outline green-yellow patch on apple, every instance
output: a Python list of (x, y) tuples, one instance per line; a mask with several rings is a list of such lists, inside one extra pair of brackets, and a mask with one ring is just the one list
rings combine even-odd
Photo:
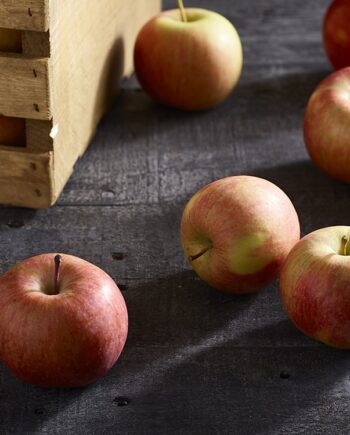
[(232, 255), (230, 256), (229, 269), (233, 272), (239, 275), (248, 275), (256, 273), (264, 269), (270, 262), (271, 258), (264, 251), (264, 255), (260, 255), (258, 251), (266, 242), (268, 235), (263, 232), (257, 232), (252, 234), (246, 235), (236, 240), (232, 249)]

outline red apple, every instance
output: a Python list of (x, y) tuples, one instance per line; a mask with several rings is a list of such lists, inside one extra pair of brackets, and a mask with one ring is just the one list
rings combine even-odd
[(350, 67), (348, 67), (333, 73), (323, 81), (316, 89), (309, 101), (306, 111), (304, 123), (304, 137), (306, 146), (309, 153), (314, 162), (324, 171), (331, 176), (342, 181), (350, 182), (350, 97)]
[(177, 108), (188, 110), (203, 110), (211, 108), (224, 100), (232, 91), (239, 79), (242, 68), (242, 46), (237, 32), (231, 23), (224, 17), (214, 12), (202, 9), (182, 9), (182, 14), (177, 10), (170, 10), (162, 13), (149, 21), (142, 29), (137, 38), (134, 55), (136, 73), (141, 84), (151, 97), (163, 104)]
[(284, 192), (271, 182), (260, 178), (248, 176), (233, 176), (213, 182), (196, 193), (189, 202), (184, 211), (181, 224), (181, 238), (184, 251), (196, 273), (211, 286), (226, 292), (237, 293), (248, 293), (256, 291), (274, 280), (291, 249), (300, 238), (300, 228), (297, 214), (291, 202)]
[(22, 36), (21, 31), (17, 30), (0, 28), (0, 51), (3, 52), (9, 52), (18, 53), (22, 52)]
[(280, 294), (285, 310), (297, 328), (310, 337), (332, 346), (340, 348), (350, 348), (350, 246), (348, 242), (350, 235), (350, 227), (344, 226), (337, 226), (318, 230), (304, 237), (292, 250), (282, 270), (280, 280)]
[(28, 259), (17, 265), (0, 278), (0, 356), (9, 369), (22, 380), (43, 387), (80, 387), (95, 381), (107, 373), (119, 357), (126, 341), (128, 326), (127, 311), (123, 297), (112, 278), (99, 268), (79, 258), (67, 255), (45, 254)]
[(331, 62), (335, 69), (340, 69), (350, 65), (350, 0), (334, 0), (328, 10), (325, 16), (323, 28), (323, 39), (326, 52)]
[(15, 146), (24, 147), (26, 143), (26, 129), (25, 120), (21, 118), (17, 118), (2, 116), (0, 114), (0, 146), (9, 146), (13, 147)]

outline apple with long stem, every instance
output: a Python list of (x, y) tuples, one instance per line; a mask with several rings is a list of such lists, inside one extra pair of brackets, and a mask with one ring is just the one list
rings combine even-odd
[(68, 255), (45, 254), (28, 259), (17, 265), (0, 278), (0, 358), (15, 375), (26, 382), (44, 387), (80, 387), (95, 381), (107, 373), (119, 358), (126, 340), (128, 328), (128, 317), (124, 298), (112, 278), (99, 268), (79, 258)]
[(205, 110), (213, 107), (229, 96), (240, 78), (243, 60), (242, 47), (238, 33), (230, 22), (225, 18), (217, 13), (204, 9), (184, 8), (182, 0), (178, 0), (178, 9), (166, 11), (150, 20), (141, 30), (137, 38), (134, 54), (136, 74), (141, 84), (148, 94), (160, 103), (180, 109), (191, 110)]
[(194, 195), (185, 208), (181, 223), (181, 238), (184, 252), (194, 270), (203, 280), (216, 289), (231, 293), (248, 293), (256, 291), (273, 281), (278, 275), (279, 271), (291, 249), (300, 238), (300, 228), (297, 214), (290, 200), (284, 192), (271, 182), (257, 177), (245, 176), (234, 176), (218, 180), (206, 186)]
[(308, 336), (333, 347), (350, 349), (350, 226), (335, 226), (321, 229), (307, 235), (293, 248), (282, 269), (280, 280), (280, 294), (283, 305), (288, 315), (298, 329)]

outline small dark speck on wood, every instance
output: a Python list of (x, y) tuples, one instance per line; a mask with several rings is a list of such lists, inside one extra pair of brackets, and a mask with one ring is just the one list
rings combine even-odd
[(31, 8), (28, 8), (28, 14), (31, 18), (33, 15)]
[(120, 261), (125, 259), (126, 255), (124, 253), (118, 252), (113, 252), (112, 254), (112, 258), (115, 260)]
[(38, 408), (34, 410), (34, 413), (37, 415), (43, 415), (45, 412), (46, 411), (42, 408)]
[(122, 407), (127, 406), (130, 404), (130, 400), (128, 398), (122, 397), (117, 397), (113, 399), (113, 402), (117, 404), (118, 407)]
[(8, 227), (11, 228), (20, 228), (24, 226), (24, 222), (19, 220), (18, 221), (16, 220), (12, 220), (14, 221), (9, 221), (7, 224)]
[(283, 379), (288, 379), (290, 378), (290, 374), (284, 371), (280, 372), (280, 378)]

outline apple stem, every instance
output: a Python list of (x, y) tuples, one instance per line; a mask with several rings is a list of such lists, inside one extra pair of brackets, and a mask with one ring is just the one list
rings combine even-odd
[(342, 255), (346, 256), (347, 254), (347, 248), (349, 240), (349, 237), (348, 237), (344, 235), (342, 238), (341, 251), (341, 255)]
[(212, 245), (210, 246), (206, 248), (205, 248), (197, 254), (189, 257), (189, 261), (191, 262), (199, 258), (211, 249), (212, 249)]
[(61, 255), (56, 255), (54, 259), (55, 264), (54, 283), (54, 290), (55, 294), (59, 294), (59, 285), (60, 271), (62, 259)]
[(188, 20), (185, 8), (184, 7), (183, 0), (178, 0), (178, 4), (180, 12), (181, 18), (183, 22), (188, 22)]

